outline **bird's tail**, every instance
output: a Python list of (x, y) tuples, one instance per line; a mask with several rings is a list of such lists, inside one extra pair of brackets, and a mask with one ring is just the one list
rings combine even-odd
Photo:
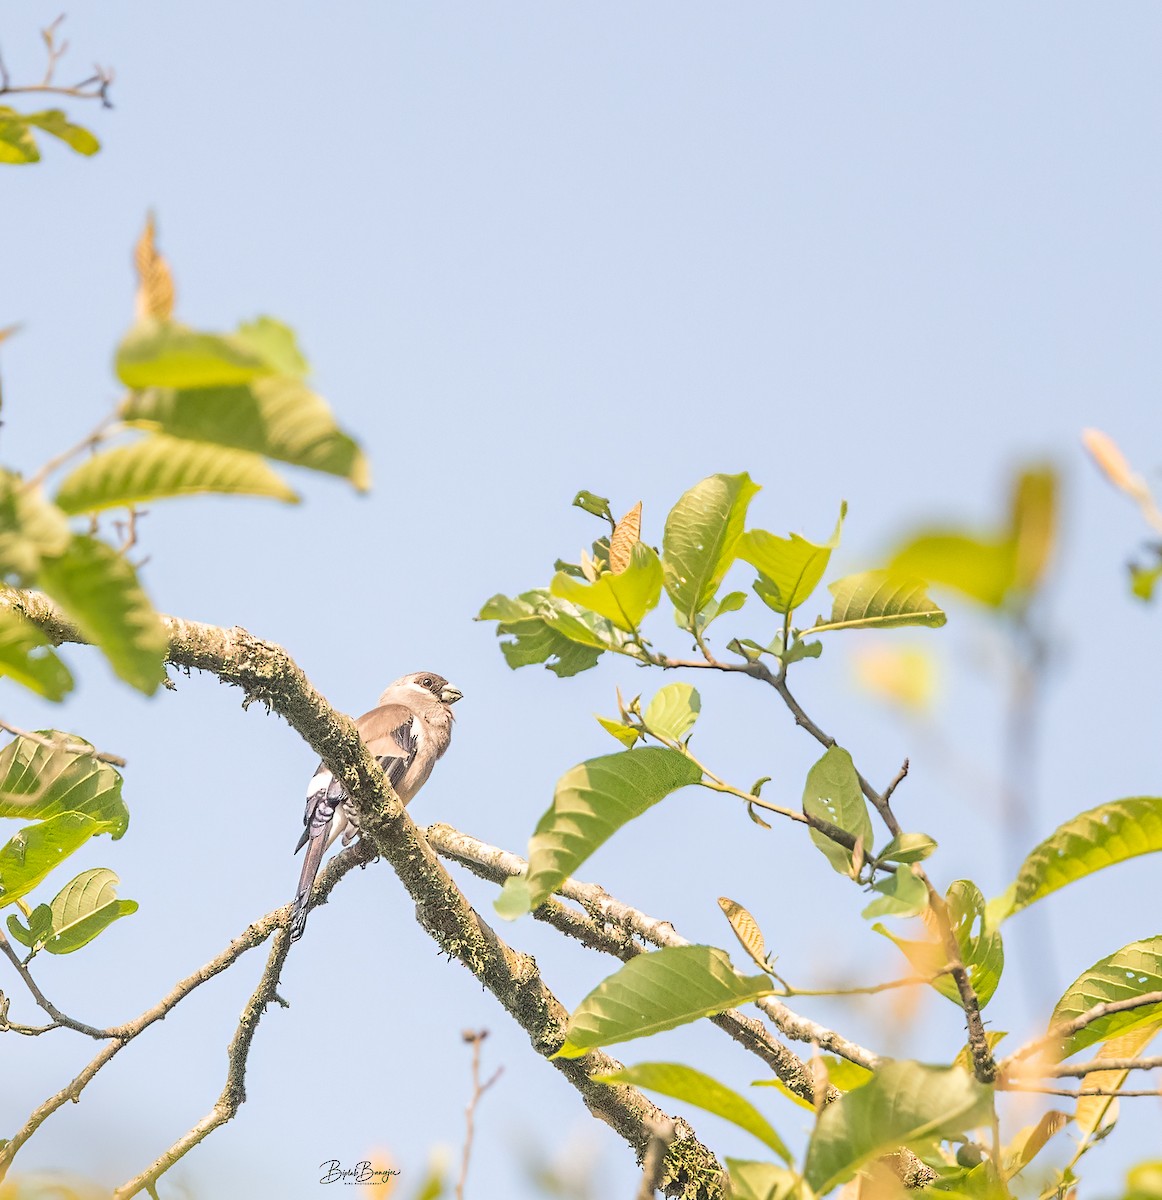
[(309, 839), (307, 846), (307, 851), (292, 911), (290, 923), (290, 937), (292, 942), (301, 937), (305, 927), (311, 892), (327, 843), (325, 828), (319, 835)]

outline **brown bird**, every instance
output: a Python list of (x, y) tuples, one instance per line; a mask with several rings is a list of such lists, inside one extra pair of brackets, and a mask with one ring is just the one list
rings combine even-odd
[[(383, 692), (376, 708), (359, 717), (355, 724), (363, 740), (382, 767), (389, 782), (405, 806), (427, 781), (435, 764), (449, 747), (454, 718), (451, 707), (463, 694), (445, 678), (432, 672), (417, 672), (398, 679)], [(326, 849), (341, 835), (346, 846), (359, 833), (358, 814), (343, 786), (322, 763), (308, 785), (303, 833), (294, 852), (308, 846), (291, 917), (291, 940), (297, 940), (304, 932), (311, 890)]]

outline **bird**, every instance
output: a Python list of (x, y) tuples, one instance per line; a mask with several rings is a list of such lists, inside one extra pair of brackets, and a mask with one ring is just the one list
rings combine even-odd
[[(404, 806), (417, 794), (450, 744), (454, 716), (450, 707), (463, 697), (461, 691), (440, 674), (424, 670), (398, 678), (380, 695), (377, 706), (356, 720), (356, 728)], [(303, 936), (311, 891), (325, 851), (341, 836), (346, 846), (359, 834), (358, 814), (343, 785), (322, 762), (308, 784), (303, 833), (294, 851), (308, 847), (290, 919), (291, 942)]]

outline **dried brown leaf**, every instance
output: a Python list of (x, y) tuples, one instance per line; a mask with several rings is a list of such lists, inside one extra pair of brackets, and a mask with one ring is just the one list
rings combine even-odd
[(618, 575), (629, 566), (633, 547), (640, 541), (640, 533), (642, 509), (641, 501), (618, 521), (611, 537), (609, 555), (611, 572)]
[(134, 260), (139, 282), (136, 297), (136, 316), (139, 321), (150, 319), (165, 321), (172, 318), (175, 298), (174, 282), (167, 260), (157, 251), (155, 222), (152, 212), (147, 217), (145, 228), (135, 247)]
[(751, 914), (741, 905), (727, 897), (719, 897), (718, 902), (739, 942), (758, 966), (765, 970), (766, 956), (765, 942), (759, 926)]

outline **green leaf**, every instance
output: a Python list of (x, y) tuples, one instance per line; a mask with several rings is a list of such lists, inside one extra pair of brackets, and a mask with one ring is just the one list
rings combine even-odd
[(773, 993), (775, 987), (768, 976), (743, 977), (734, 970), (726, 953), (714, 947), (693, 945), (666, 948), (636, 956), (595, 988), (572, 1013), (564, 1044), (554, 1057), (577, 1058), (591, 1049), (643, 1037), (682, 1025)]
[(139, 905), (133, 900), (119, 900), (116, 896), (117, 875), (107, 868), (97, 868), (80, 873), (58, 893), (51, 903), (52, 936), (45, 940), (44, 949), (53, 954), (71, 953), (86, 945), (117, 919), (137, 911)]
[(903, 833), (894, 837), (876, 856), (877, 860), (882, 862), (913, 863), (923, 861), (937, 848), (937, 843), (925, 833)]
[(575, 496), (572, 504), (591, 514), (605, 519), (613, 525), (614, 521), (610, 507), (610, 502), (608, 498), (601, 497), (582, 488)]
[(1147, 567), (1137, 563), (1130, 563), (1129, 568), (1131, 584), (1131, 592), (1136, 598), (1145, 602), (1152, 601), (1157, 583), (1162, 577), (1162, 560)]
[(119, 416), (130, 425), (176, 437), (256, 453), (275, 460), (348, 479), (360, 491), (370, 488), (370, 474), (367, 462), (357, 443), (337, 426), (328, 403), (298, 379), (279, 374), (232, 385), (177, 388), (157, 387), (130, 394), (120, 405)]
[(0, 107), (0, 163), (17, 164), (33, 163), (39, 161), (41, 156), (35, 140), (22, 115), (7, 107)]
[(40, 945), (52, 934), (52, 910), (48, 905), (40, 904), (33, 908), (26, 927), (15, 913), (8, 916), (7, 921), (8, 928), (14, 938), (29, 949), (34, 949)]
[(975, 537), (952, 531), (935, 531), (917, 536), (898, 551), (890, 563), (890, 570), (898, 574), (953, 588), (965, 596), (991, 607), (1001, 607), (1017, 581), (1016, 546), (1011, 538), (996, 540)]
[(861, 915), (866, 919), (882, 916), (909, 917), (921, 914), (928, 907), (929, 899), (925, 885), (912, 871), (906, 863), (898, 871), (875, 882), (872, 886), (880, 895), (863, 909)]
[(933, 1067), (910, 1061), (886, 1062), (871, 1081), (822, 1109), (809, 1144), (804, 1167), (805, 1182), (819, 1195), (845, 1181), (878, 1156), (904, 1147), (925, 1149), (936, 1138), (955, 1137), (991, 1120), (992, 1089), (978, 1083), (971, 1075), (956, 1067)]
[[(122, 778), (115, 768), (89, 755), (47, 746), (27, 737), (17, 737), (0, 751), (0, 818), (45, 819), (69, 812), (83, 813), (100, 825), (99, 832), (109, 832), (116, 841), (128, 827), (129, 813), (121, 796)], [(50, 730), (40, 734), (47, 738), (68, 739), (80, 748), (91, 748), (88, 743), (72, 735)]]
[[(867, 808), (850, 754), (840, 747), (832, 745), (811, 769), (808, 775), (803, 796), (803, 810), (806, 815), (825, 820), (863, 840), (865, 846), (872, 845), (873, 831)], [(834, 841), (813, 827), (808, 830), (811, 838), (837, 872), (849, 876), (853, 860), (852, 851)]]
[(1162, 850), (1162, 797), (1139, 796), (1126, 798), (1102, 805), (1081, 814), (1062, 825), (1027, 856), (1018, 873), (1008, 906), (1000, 913), (1003, 919), (1066, 885), (1107, 867), (1141, 855)]
[(682, 753), (665, 747), (644, 747), (588, 760), (565, 773), (558, 782), (553, 803), (539, 821), (529, 846), (528, 876), (507, 881), (496, 903), (497, 912), (512, 919), (540, 905), (570, 873), (621, 827), (676, 790), (701, 780), (701, 770)]
[(637, 629), (645, 615), (655, 607), (660, 599), (662, 584), (662, 566), (655, 551), (639, 541), (633, 545), (628, 566), (619, 573), (604, 572), (592, 583), (583, 582), (565, 572), (557, 572), (550, 585), (551, 594), (605, 617), (620, 629), (631, 632)]
[(800, 638), (792, 642), (791, 646), (777, 656), (788, 666), (798, 661), (810, 658), (820, 658), (823, 648), (822, 643), (817, 641), (811, 642), (805, 641)]
[(133, 327), (118, 346), (115, 363), (116, 371), (122, 383), (131, 388), (206, 388), (247, 383), (274, 372), (272, 365), (245, 340), (225, 335), (202, 333), (172, 321), (146, 320)]
[(0, 608), (0, 677), (6, 677), (49, 700), (58, 701), (73, 688), (73, 679), (68, 669), (57, 655), (40, 629), (24, 618), (17, 610)]
[[(702, 611), (696, 616), (697, 628), (702, 631), (709, 627), (711, 623), (723, 615), (741, 610), (748, 598), (747, 593), (736, 591), (727, 594), (720, 599), (712, 598)], [(684, 628), (681, 614), (675, 610), (675, 618), (680, 628)]]
[[(1132, 943), (1096, 963), (1073, 982), (1056, 1005), (1049, 1024), (1050, 1030), (1081, 1016), (1098, 1004), (1122, 1001), (1162, 990), (1162, 935)], [(1154, 1003), (1101, 1017), (1061, 1041), (1059, 1057), (1065, 1059), (1084, 1048), (1159, 1022), (1162, 1017), (1162, 1003)]]
[(162, 680), (164, 658), (168, 649), (168, 634), (139, 582), (133, 566), (106, 544), (92, 537), (75, 535), (64, 555), (42, 559), (39, 582), (78, 627), (83, 635), (103, 651), (117, 675), (145, 694), (153, 694)]
[(582, 613), (566, 602), (551, 596), (546, 590), (537, 589), (512, 598), (498, 594), (486, 602), (476, 619), (498, 621), (497, 636), (502, 639), (501, 649), (511, 669), (542, 662), (560, 677), (571, 676), (594, 666), (603, 652), (614, 644), (612, 626), (602, 618)]
[(922, 625), (935, 628), (946, 624), (946, 614), (926, 595), (923, 583), (885, 571), (872, 571), (845, 577), (828, 586), (834, 598), (831, 617), (825, 622), (821, 619), (811, 628), (801, 632), (800, 637), (819, 632), (844, 629), (891, 628), (908, 625)]
[(611, 719), (595, 714), (597, 720), (601, 726), (627, 748), (632, 748), (641, 736), (640, 732), (634, 727), (617, 720)]
[(795, 1172), (768, 1162), (747, 1161), (726, 1157), (724, 1161), (728, 1167), (733, 1200), (788, 1200), (799, 1184), (799, 1177)]
[(69, 122), (64, 111), (54, 109), (22, 114), (22, 119), (26, 124), (36, 127), (66, 143), (74, 151), (87, 157), (99, 152), (100, 144), (98, 140), (89, 130)]
[(1029, 591), (1037, 587), (1044, 576), (1051, 560), (1057, 532), (1059, 500), (1059, 487), (1056, 470), (1052, 466), (1041, 465), (1026, 468), (1019, 473), (1014, 482), (1011, 510), (1011, 536), (1014, 547), (1014, 582), (1017, 589)]
[[(1004, 954), (1001, 936), (988, 922), (983, 896), (972, 881), (960, 880), (950, 886), (946, 897), (950, 919), (964, 965), (983, 1009), (995, 994), (1004, 966)], [(872, 928), (887, 937), (901, 950), (918, 974), (929, 977), (947, 966), (948, 955), (935, 928), (930, 926), (931, 939), (924, 941), (912, 941), (897, 937), (880, 924)], [(958, 1006), (962, 1003), (958, 989), (951, 975), (942, 975), (932, 980), (934, 989)]]
[(838, 544), (847, 507), (844, 501), (834, 533), (827, 542), (815, 545), (794, 532), (785, 539), (762, 530), (748, 530), (739, 540), (737, 556), (754, 566), (761, 574), (753, 589), (775, 612), (787, 614), (808, 599), (819, 583), (827, 566), (832, 551)]
[(35, 583), (42, 556), (61, 554), (67, 547), (72, 535), (65, 514), (45, 499), (40, 487), (28, 487), (18, 474), (0, 468), (0, 582), (9, 581), (18, 586), (30, 586)]
[(700, 713), (701, 703), (699, 693), (690, 685), (682, 683), (663, 686), (651, 700), (642, 718), (645, 725), (652, 733), (676, 742), (681, 742), (692, 729)]
[(234, 335), (235, 339), (250, 349), (280, 375), (296, 379), (305, 378), (309, 373), (309, 366), (298, 345), (295, 333), (288, 325), (268, 316), (260, 316), (252, 322), (243, 322)]
[(64, 512), (74, 514), (147, 503), (163, 498), (205, 493), (238, 494), (269, 497), (296, 504), (299, 498), (259, 455), (155, 434), (131, 443), (90, 457), (65, 478), (55, 500)]
[(722, 1118), (752, 1134), (787, 1163), (791, 1155), (781, 1138), (758, 1109), (739, 1094), (706, 1074), (681, 1064), (664, 1062), (645, 1062), (606, 1074), (592, 1075), (594, 1081), (607, 1084), (636, 1086), (693, 1105)]
[(33, 889), (64, 859), (96, 834), (104, 831), (101, 823), (79, 812), (65, 812), (22, 829), (0, 848), (0, 907), (12, 903)]
[(697, 614), (706, 608), (734, 559), (750, 501), (759, 489), (745, 472), (738, 475), (717, 474), (705, 479), (684, 494), (667, 517), (663, 535), (663, 553), (666, 589), (677, 611), (683, 617), (686, 629), (691, 629)]

